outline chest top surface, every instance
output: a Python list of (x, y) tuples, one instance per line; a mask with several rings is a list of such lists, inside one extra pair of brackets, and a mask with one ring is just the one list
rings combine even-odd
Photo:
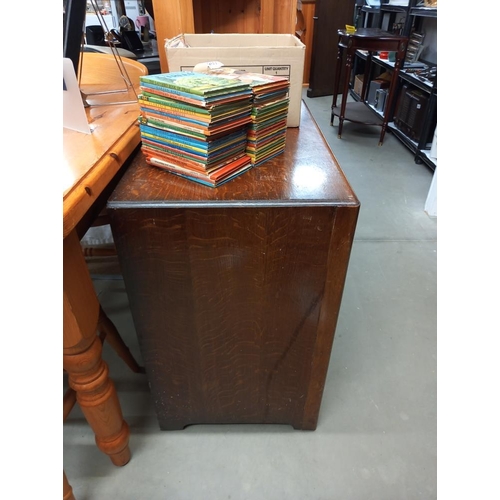
[(108, 200), (108, 207), (112, 209), (125, 208), (157, 207), (172, 208), (192, 207), (285, 206), (359, 206), (359, 201), (306, 106), (302, 103), (300, 128), (287, 128), (285, 151), (280, 155), (228, 182), (216, 188), (210, 188), (176, 176), (146, 163), (143, 153), (139, 151), (132, 161), (120, 182)]

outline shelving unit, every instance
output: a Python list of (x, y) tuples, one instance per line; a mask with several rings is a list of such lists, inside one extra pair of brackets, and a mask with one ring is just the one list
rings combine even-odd
[(390, 128), (393, 134), (408, 146), (411, 150), (415, 152), (415, 161), (418, 163), (424, 163), (432, 169), (436, 167), (435, 162), (427, 155), (432, 143), (432, 139), (437, 119), (437, 86), (436, 82), (432, 83), (425, 82), (408, 73), (403, 69), (400, 73), (400, 79), (403, 85), (406, 83), (415, 88), (425, 93), (428, 97), (427, 104), (421, 130), (419, 136), (419, 140), (415, 141), (410, 138), (394, 124)]
[[(433, 81), (422, 79), (411, 72), (415, 70), (405, 62), (399, 74), (399, 81), (392, 109), (387, 110), (394, 119), (389, 120), (388, 130), (415, 154), (415, 163), (424, 163), (434, 171), (436, 163), (429, 155), (433, 135), (437, 120), (437, 78)], [(437, 19), (437, 8), (429, 8), (420, 5), (420, 0), (409, 0), (408, 6), (395, 6), (383, 3), (378, 9), (367, 5), (356, 7), (355, 19), (357, 28), (377, 28), (392, 32), (395, 27), (399, 28), (398, 33), (409, 37), (414, 31), (419, 32), (425, 29), (426, 19), (432, 18)], [(418, 109), (420, 115), (419, 125), (416, 137), (413, 129), (411, 135), (407, 130), (403, 130), (397, 125), (402, 121), (397, 119), (398, 106), (401, 106), (401, 92), (408, 92), (412, 95), (419, 95), (426, 109)], [(363, 73), (362, 69), (367, 58), (367, 54), (361, 51), (357, 51), (353, 66), (350, 91), (351, 95), (357, 102), (361, 98), (354, 90), (354, 80), (357, 75)], [(392, 71), (395, 63), (374, 55), (372, 59), (373, 67), (369, 80), (376, 78), (386, 71)], [(436, 63), (419, 57), (419, 62), (425, 63), (429, 68), (436, 67)], [(374, 106), (365, 101), (368, 108), (374, 113), (381, 116)]]
[[(357, 27), (377, 27), (392, 32), (391, 27), (397, 18), (408, 13), (410, 6), (405, 7), (401, 6), (394, 6), (387, 4), (383, 4), (380, 8), (376, 8), (366, 5), (359, 7), (360, 11), (358, 14), (358, 23)], [(411, 27), (411, 20), (407, 17), (401, 30), (400, 34), (407, 36)]]

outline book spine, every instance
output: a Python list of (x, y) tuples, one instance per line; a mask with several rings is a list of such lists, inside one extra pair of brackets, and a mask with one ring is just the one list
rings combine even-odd
[[(160, 76), (152, 75), (150, 76), (144, 76), (140, 78), (141, 82), (148, 85), (154, 85), (174, 91), (204, 97), (213, 96), (232, 93), (242, 91), (247, 91), (251, 93), (249, 85), (244, 83), (234, 81), (225, 80), (218, 85), (202, 84), (195, 86), (179, 85), (165, 79)], [(181, 76), (190, 77), (186, 73)]]
[(231, 160), (225, 164), (209, 173), (205, 173), (197, 172), (179, 165), (176, 161), (171, 162), (153, 155), (146, 154), (146, 162), (154, 166), (162, 168), (172, 173), (193, 181), (200, 182), (208, 186), (215, 187), (221, 182), (226, 179), (230, 179), (247, 171), (252, 167), (250, 157), (244, 156)]
[(213, 107), (223, 104), (237, 103), (237, 102), (242, 101), (246, 103), (250, 102), (251, 96), (251, 92), (242, 92), (230, 94), (223, 94), (214, 98), (209, 97), (205, 99), (201, 97), (182, 92), (172, 93), (165, 86), (164, 88), (147, 84), (149, 85), (141, 85), (141, 92), (156, 95), (167, 98), (184, 102), (207, 109), (213, 109)]
[(183, 136), (179, 134), (166, 133), (160, 129), (153, 127), (142, 125), (140, 125), (140, 129), (142, 134), (160, 138), (163, 141), (176, 145), (184, 147), (188, 147), (201, 152), (207, 152), (207, 145), (206, 141), (188, 138)]
[(151, 165), (159, 167), (173, 175), (177, 176), (181, 178), (201, 184), (207, 187), (215, 188), (216, 186), (215, 184), (205, 180), (199, 179), (195, 177), (181, 173), (177, 171), (168, 169), (167, 167), (161, 167), (160, 165), (156, 165), (146, 159), (146, 163), (147, 162)]
[(190, 125), (194, 127), (198, 127), (202, 130), (208, 128), (211, 122), (199, 117), (191, 115), (179, 115), (170, 113), (165, 111), (158, 108), (152, 108), (144, 106), (141, 106), (141, 113), (146, 117), (150, 116), (154, 118), (162, 119), (173, 122), (183, 125), (183, 124)]
[(186, 151), (178, 147), (165, 146), (165, 145), (151, 138), (143, 137), (143, 146), (145, 146), (155, 150), (158, 154), (173, 158), (174, 158), (178, 161), (185, 161), (192, 162), (199, 166), (200, 169), (205, 170), (208, 164), (205, 156), (203, 155), (196, 154), (192, 151)]
[(173, 122), (160, 118), (141, 115), (139, 119), (139, 123), (145, 125), (149, 125), (157, 129), (180, 134), (184, 136), (194, 137), (200, 140), (206, 140), (207, 136), (201, 129), (195, 127), (182, 124), (182, 126)]
[(199, 90), (200, 89), (192, 88), (187, 89), (186, 87), (173, 84), (173, 83), (158, 78), (154, 76), (141, 76), (140, 79), (141, 83), (167, 89), (173, 93), (180, 92), (202, 96), (204, 95), (204, 92)]
[(200, 170), (205, 171), (207, 167), (206, 159), (204, 157), (196, 156), (195, 154), (183, 151), (179, 149), (172, 148), (168, 148), (163, 146), (158, 146), (158, 144), (151, 140), (146, 140), (146, 146), (147, 146), (156, 151), (156, 154), (173, 158), (177, 161), (189, 162), (193, 162), (194, 164), (198, 165)]
[(146, 92), (139, 96), (139, 103), (146, 103), (150, 106), (157, 106), (163, 108), (172, 109), (179, 113), (183, 112), (188, 113), (201, 114), (205, 115), (210, 116), (210, 112), (206, 109), (198, 106), (193, 106), (176, 100), (150, 94)]
[(177, 165), (182, 165), (201, 174), (206, 174), (206, 168), (204, 163), (198, 162), (194, 160), (170, 154), (168, 152), (162, 151), (152, 148), (147, 145), (145, 148), (143, 145), (142, 149), (145, 155), (155, 157), (169, 163)]
[(247, 145), (247, 141), (244, 138), (226, 145), (224, 144), (211, 151), (202, 150), (191, 146), (182, 142), (177, 144), (173, 141), (167, 140), (155, 135), (144, 132), (142, 136), (142, 141), (158, 150), (176, 156), (188, 157), (207, 165), (216, 163), (229, 156), (233, 156), (238, 153), (243, 153)]
[(205, 151), (194, 148), (187, 147), (186, 145), (181, 143), (177, 143), (174, 141), (168, 141), (158, 136), (153, 135), (155, 134), (144, 133), (143, 139), (148, 139), (155, 142), (159, 149), (160, 148), (168, 149), (173, 152), (186, 153), (191, 154), (203, 161), (207, 156)]
[(177, 89), (173, 89), (169, 87), (164, 87), (148, 83), (144, 83), (141, 87), (141, 90), (149, 91), (151, 93), (173, 98), (174, 99), (189, 99), (194, 103), (203, 104), (207, 101), (203, 97), (196, 94), (188, 93)]

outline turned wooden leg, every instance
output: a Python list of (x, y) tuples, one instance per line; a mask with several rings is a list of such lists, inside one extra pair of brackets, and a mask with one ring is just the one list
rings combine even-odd
[(130, 451), (128, 447), (129, 431), (127, 424), (123, 419), (116, 391), (113, 383), (108, 376), (108, 365), (101, 359), (102, 345), (100, 339), (96, 336), (93, 342), (85, 351), (75, 354), (64, 354), (63, 359), (63, 365), (68, 374), (68, 381), (70, 386), (76, 393), (76, 398), (86, 418), (96, 437), (96, 443), (100, 450), (107, 454), (115, 465), (125, 465), (130, 459)]
[(75, 497), (74, 497), (72, 488), (68, 481), (64, 471), (63, 472), (63, 500), (75, 500)]
[[(131, 353), (128, 347), (119, 334), (118, 331), (113, 323), (107, 316), (101, 306), (100, 309), (98, 327), (100, 333), (99, 338), (102, 344), (106, 340), (110, 345), (125, 362), (133, 372), (145, 374), (145, 369), (139, 365)], [(77, 402), (76, 393), (72, 387), (68, 388), (63, 397), (63, 422), (68, 417), (72, 409)]]
[(130, 451), (128, 445), (130, 431), (123, 418), (115, 387), (108, 375), (108, 367), (102, 359), (102, 344), (97, 335), (97, 328), (100, 308), (85, 261), (77, 234), (73, 232), (63, 241), (63, 366), (67, 373), (69, 385), (76, 393), (76, 398), (87, 421), (95, 433), (96, 443), (100, 450), (107, 454), (115, 465), (125, 465), (130, 459)]

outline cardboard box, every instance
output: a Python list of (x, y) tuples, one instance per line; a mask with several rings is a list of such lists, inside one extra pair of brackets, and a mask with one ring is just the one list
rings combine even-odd
[(354, 84), (353, 89), (355, 93), (359, 96), (361, 96), (361, 93), (363, 84), (364, 76), (363, 74), (360, 74), (355, 76)]
[(285, 34), (183, 34), (186, 47), (179, 46), (173, 47), (169, 46), (169, 39), (165, 43), (166, 56), (170, 72), (181, 71), (191, 71), (196, 64), (212, 61), (218, 61), (229, 67), (244, 69), (250, 72), (286, 76), (290, 82), (290, 88), (289, 95), (290, 99), (287, 122), (287, 127), (298, 127), (300, 123), (300, 114), (305, 53), (305, 45), (293, 35)]

